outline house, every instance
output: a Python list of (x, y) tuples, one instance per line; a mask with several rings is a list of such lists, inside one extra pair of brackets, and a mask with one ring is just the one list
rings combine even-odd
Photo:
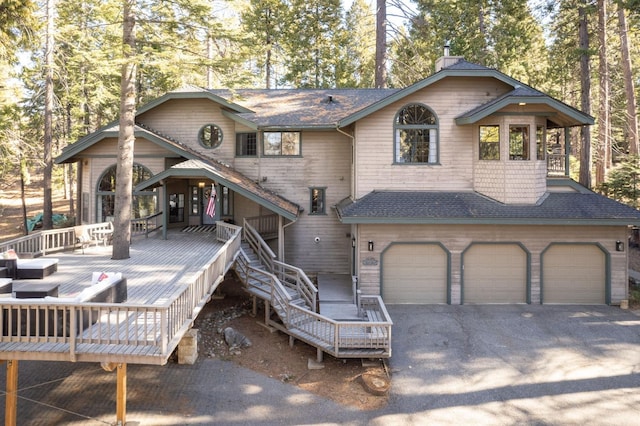
[[(211, 90), (190, 87), (168, 93), (137, 110), (134, 177), (134, 217), (162, 212), (164, 229), (214, 224), (218, 219), (241, 224), (271, 220), (275, 231), (270, 242), (279, 258), (314, 275), (326, 273), (354, 275), (363, 294), (380, 294), (386, 303), (555, 303), (616, 304), (627, 298), (629, 226), (640, 225), (640, 212), (588, 190), (568, 178), (569, 128), (594, 124), (593, 118), (496, 70), (473, 64), (460, 57), (442, 56), (434, 74), (405, 89)], [(88, 223), (112, 220), (118, 123), (103, 128), (66, 147), (56, 162), (78, 162), (81, 222)]]

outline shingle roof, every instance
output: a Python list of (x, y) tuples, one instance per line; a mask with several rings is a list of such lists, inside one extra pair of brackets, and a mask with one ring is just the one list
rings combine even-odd
[(235, 115), (252, 122), (261, 128), (334, 128), (341, 119), (359, 111), (376, 102), (398, 91), (397, 89), (263, 89), (221, 89), (209, 91), (215, 95), (221, 97), (232, 103), (240, 105), (252, 111), (251, 113), (239, 113)]
[(570, 224), (631, 225), (640, 224), (640, 211), (590, 191), (576, 192), (549, 192), (538, 205), (507, 205), (488, 198), (475, 192), (393, 191), (374, 191), (356, 201), (345, 200), (337, 206), (338, 213), (343, 223), (450, 223), (489, 224), (493, 223), (536, 224)]

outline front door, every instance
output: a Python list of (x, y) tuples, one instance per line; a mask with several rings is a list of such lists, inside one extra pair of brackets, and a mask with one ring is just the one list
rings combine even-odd
[(213, 225), (219, 220), (220, 216), (219, 201), (217, 196), (217, 192), (214, 184), (204, 188), (203, 193), (202, 225)]

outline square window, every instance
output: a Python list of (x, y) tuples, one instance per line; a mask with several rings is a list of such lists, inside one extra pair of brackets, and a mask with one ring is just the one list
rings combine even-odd
[(300, 132), (264, 132), (263, 139), (263, 152), (265, 156), (296, 156), (300, 155)]
[(325, 214), (325, 198), (326, 188), (321, 188), (315, 187), (310, 189), (310, 214)]
[(238, 133), (236, 136), (236, 156), (257, 156), (257, 137), (256, 133)]

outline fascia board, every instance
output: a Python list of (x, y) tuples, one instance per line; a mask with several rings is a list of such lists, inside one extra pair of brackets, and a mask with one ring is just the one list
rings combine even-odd
[(546, 219), (494, 218), (379, 218), (369, 217), (365, 218), (351, 217), (341, 217), (341, 223), (348, 224), (377, 224), (382, 225), (391, 224), (414, 225), (530, 225), (593, 226), (636, 226), (640, 225), (640, 219), (587, 219), (583, 220), (573, 219)]
[(238, 104), (232, 103), (221, 97), (205, 90), (200, 91), (180, 92), (170, 92), (155, 99), (142, 106), (137, 110), (136, 115), (141, 115), (170, 100), (185, 99), (208, 99), (225, 107), (239, 113), (248, 113), (254, 112)]

